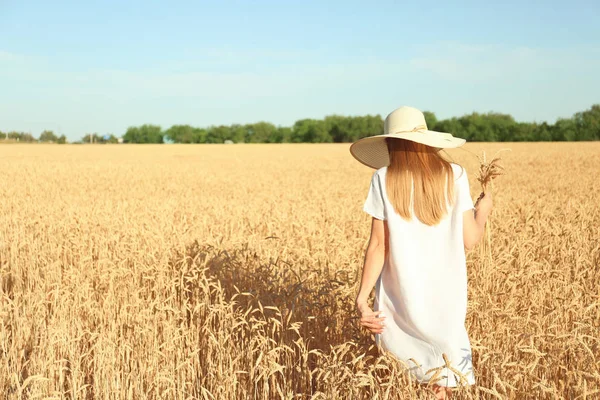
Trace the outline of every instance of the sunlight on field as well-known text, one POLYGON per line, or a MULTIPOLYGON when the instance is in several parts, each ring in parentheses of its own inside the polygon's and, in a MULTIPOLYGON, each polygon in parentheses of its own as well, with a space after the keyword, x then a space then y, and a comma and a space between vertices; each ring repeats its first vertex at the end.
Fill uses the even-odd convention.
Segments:
MULTIPOLYGON (((1 349, 0 390, 6 398, 199 399, 313 399, 433 398, 409 382, 399 363, 387 355, 378 356, 371 338, 358 328, 353 300, 370 227, 368 215, 361 210, 372 171, 356 162, 348 152, 349 144, 84 146, 0 145, 0 343, 1 349)), ((490 218, 494 265, 482 264, 477 249, 469 253, 469 309, 467 323, 473 347, 477 387, 457 391, 455 398, 542 399, 591 399, 600 397, 600 213, 597 203, 600 196, 600 143, 486 144, 471 144, 448 153, 468 170, 473 199, 480 193, 474 176, 479 163, 473 154, 508 147, 513 151, 501 154, 508 174, 495 182, 495 209, 490 218)))

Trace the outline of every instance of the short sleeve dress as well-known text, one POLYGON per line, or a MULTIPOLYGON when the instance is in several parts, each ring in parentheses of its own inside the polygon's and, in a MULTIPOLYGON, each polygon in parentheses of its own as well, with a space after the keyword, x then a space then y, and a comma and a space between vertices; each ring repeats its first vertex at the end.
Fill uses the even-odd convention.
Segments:
POLYGON ((386 166, 374 172, 363 210, 375 218, 387 221, 389 236, 389 252, 375 287, 374 310, 382 312, 386 317, 383 333, 375 335, 376 344, 389 351, 405 363, 418 381, 427 383, 435 374, 428 371, 445 365, 442 354, 446 354, 452 368, 444 368, 435 383, 442 386, 457 387, 461 379, 451 369, 459 370, 469 384, 475 384, 472 362, 470 341, 465 326, 467 306, 467 275, 463 236, 463 212, 474 208, 466 172, 459 164, 451 163, 453 169, 455 202, 438 225, 427 226, 414 217, 409 221, 405 221, 396 213, 386 194, 386 166))

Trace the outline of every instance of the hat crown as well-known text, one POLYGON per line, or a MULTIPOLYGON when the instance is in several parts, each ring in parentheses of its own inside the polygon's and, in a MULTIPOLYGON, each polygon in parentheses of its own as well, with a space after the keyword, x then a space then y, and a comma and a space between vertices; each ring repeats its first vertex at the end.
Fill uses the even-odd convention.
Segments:
POLYGON ((419 110, 413 107, 403 106, 391 112, 386 118, 384 122, 384 133, 377 135, 364 137, 354 142, 350 147, 350 151, 353 157, 363 164, 376 169, 389 165, 390 161, 387 143, 387 138, 394 138, 412 141, 418 143, 438 149, 447 148, 454 148, 462 146, 467 140, 455 137, 450 133, 434 131, 428 130, 424 114, 419 110))
POLYGON ((384 124, 384 133, 386 134, 404 132, 409 132, 427 130, 426 121, 423 113, 419 110, 413 107, 403 106, 391 112, 386 118, 384 124))

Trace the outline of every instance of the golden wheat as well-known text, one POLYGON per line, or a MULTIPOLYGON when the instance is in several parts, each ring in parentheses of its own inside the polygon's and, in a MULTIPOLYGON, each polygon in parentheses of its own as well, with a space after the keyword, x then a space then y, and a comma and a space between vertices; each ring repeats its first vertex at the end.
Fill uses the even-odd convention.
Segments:
POLYGON ((487 192, 487 185, 492 184, 494 179, 499 176, 504 175, 504 167, 500 163, 501 158, 497 155, 502 151, 506 151, 511 149, 501 149, 493 156, 491 161, 487 162, 485 150, 482 153, 482 157, 478 157, 480 164, 477 174, 476 179, 480 183, 483 192, 487 192))
MULTIPOLYGON (((9 145, 0 147, 0 398, 14 399, 433 399, 432 391, 412 381, 405 364, 384 353, 378 354, 372 340, 358 328, 353 302, 356 272, 361 266, 370 226, 368 216, 361 211, 372 171, 353 161, 346 145, 283 145, 95 146, 9 145)), ((476 250, 468 253, 469 287, 468 329, 471 338, 477 386, 455 390, 455 399, 595 399, 600 395, 600 229, 600 212, 594 200, 600 197, 600 143, 513 144, 503 160, 508 173, 496 183, 492 256, 493 263, 484 263, 476 250)), ((474 183, 479 160, 458 148, 448 152, 454 160, 466 166, 474 183)), ((499 144, 467 144, 468 151, 498 150, 499 144)))
MULTIPOLYGON (((497 155, 501 152, 509 150, 511 149, 501 149, 493 156, 491 161, 487 162, 485 150, 482 153, 482 157, 477 156, 480 164, 477 172, 476 179, 480 183, 482 190, 481 194, 475 202, 475 208, 483 197, 484 193, 489 193, 488 186, 489 184, 493 190, 493 182, 495 178, 505 174, 504 168, 500 163, 501 158, 497 155)), ((488 221, 485 226, 484 233, 479 246, 480 252, 480 260, 484 263, 493 264, 491 248, 491 226, 492 222, 488 221)))

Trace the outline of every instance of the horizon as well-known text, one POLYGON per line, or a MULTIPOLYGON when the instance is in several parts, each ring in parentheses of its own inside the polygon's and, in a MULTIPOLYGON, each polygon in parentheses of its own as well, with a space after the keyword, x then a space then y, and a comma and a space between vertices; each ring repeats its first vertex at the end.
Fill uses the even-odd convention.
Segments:
POLYGON ((84 3, 66 2, 22 4, 12 1, 0 3, 0 63, 1 108, 0 131, 30 132, 35 136, 48 129, 75 142, 90 133, 123 135, 128 127, 154 123, 165 129, 178 124, 200 127, 268 122, 278 126, 292 126, 295 121, 306 118, 321 119, 329 115, 356 116, 385 115, 404 104, 435 113, 440 120, 476 113, 507 113, 520 122, 554 123, 599 103, 600 79, 595 72, 600 68, 600 27, 595 22, 600 15, 600 5, 587 0, 567 4, 554 1, 542 8, 512 1, 498 5, 482 5, 471 0, 441 5, 431 3, 400 5, 393 2, 378 2, 376 7, 355 2, 329 1, 327 10, 319 2, 285 3, 263 1, 253 4, 229 1, 217 4, 184 2, 176 7, 135 1, 124 4, 113 1, 84 3))
MULTIPOLYGON (((95 137, 107 139, 111 137, 118 139, 122 139, 126 132, 125 131, 119 134, 111 133, 89 132, 80 136, 79 138, 71 139, 65 135, 68 143, 77 143, 82 141, 89 136, 95 135, 95 137)), ((164 140, 164 144, 176 144, 168 135, 167 130, 171 127, 176 125, 185 126, 190 126, 194 128, 209 130, 216 127, 225 126, 229 127, 236 124, 225 125, 223 124, 217 125, 217 124, 206 126, 195 126, 188 124, 175 124, 167 127, 158 125, 161 129, 164 140)), ((446 119, 466 117, 473 114, 485 115, 494 114, 502 114, 494 111, 482 112, 473 111, 472 113, 466 114, 459 116, 452 116, 446 119)), ((4 134, 7 138, 9 133, 14 132, 28 133, 34 137, 39 138, 39 135, 29 131, 4 131, 0 130, 0 142, 4 134)), ((546 123, 552 126, 556 121, 551 122, 547 121, 520 121, 515 119, 515 123, 522 123, 541 124, 546 123)), ((349 117, 362 117, 367 115, 350 115, 330 114, 318 120, 323 120, 328 117, 334 116, 349 117)), ((288 125, 283 125, 271 124, 278 128, 294 128, 294 124, 288 125)), ((270 123, 269 121, 255 121, 242 124, 238 124, 242 126, 265 122, 270 123)), ((60 137, 61 133, 50 130, 43 130, 40 134, 46 131, 50 131, 60 137)), ((139 127, 143 125, 157 125, 155 124, 142 124, 138 126, 129 126, 125 129, 139 127)), ((591 105, 586 109, 580 111, 586 111, 595 105, 591 105)), ((570 118, 568 117, 561 117, 556 120, 570 118)), ((294 144, 305 143, 311 143, 309 142, 300 142, 294 144)), ((386 117, 379 115, 383 120, 386 117)), ((428 109, 423 112, 431 112, 428 109)), ((348 142, 336 142, 339 143, 350 143, 348 142)), ((263 144, 268 144, 265 142, 259 142, 263 144)), ((214 143, 203 143, 206 144, 216 144, 214 143)), ((439 123, 443 119, 438 119, 439 123)), ((513 141, 517 143, 522 141, 513 141)), ((250 143, 254 145, 259 143, 250 143)), ((438 116, 433 112, 434 115, 438 116)))

